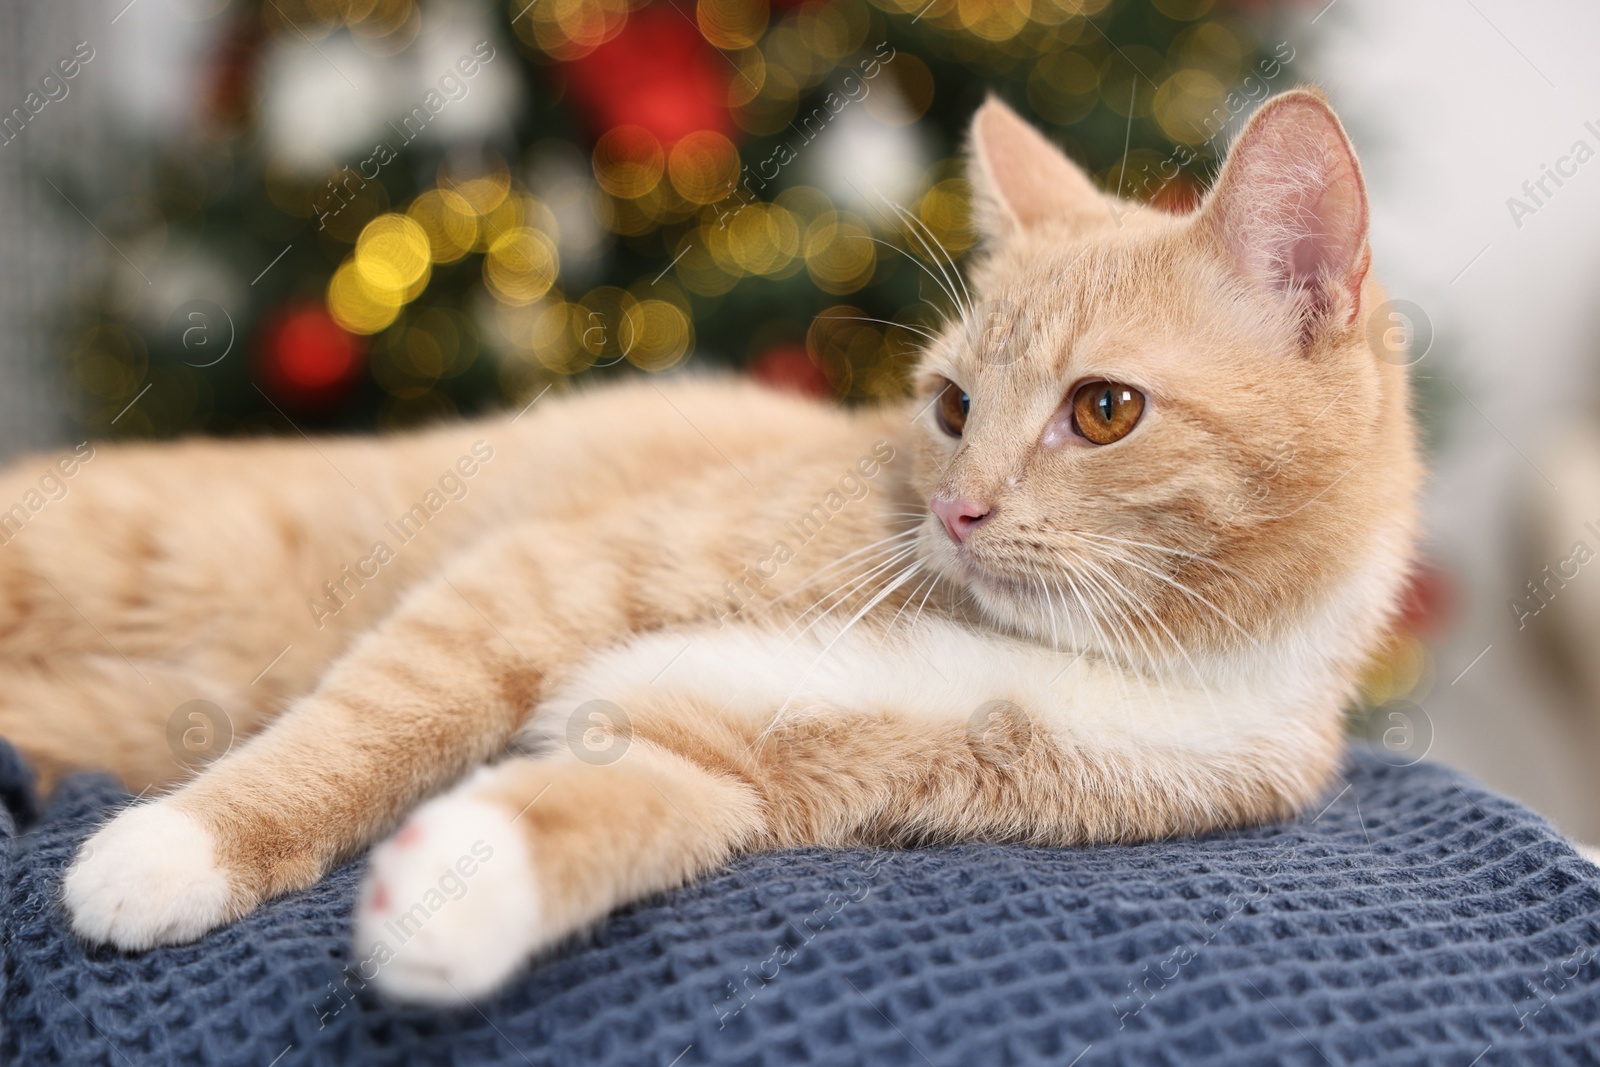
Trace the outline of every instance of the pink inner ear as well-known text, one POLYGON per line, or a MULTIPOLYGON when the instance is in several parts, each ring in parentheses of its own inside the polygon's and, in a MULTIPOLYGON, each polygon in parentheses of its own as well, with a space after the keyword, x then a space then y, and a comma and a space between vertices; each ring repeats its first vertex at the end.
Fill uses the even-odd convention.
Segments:
POLYGON ((1347 321, 1355 316, 1360 287, 1366 271, 1367 205, 1358 163, 1336 119, 1321 101, 1308 95, 1282 99, 1266 106, 1237 142, 1212 198, 1224 243, 1238 268, 1253 281, 1281 292, 1306 295, 1322 311, 1342 310, 1347 321))
POLYGON ((1350 184, 1347 178, 1327 186, 1315 204, 1296 214, 1310 229, 1294 243, 1280 283, 1290 288, 1317 291, 1345 286, 1356 267, 1362 228, 1352 217, 1352 206, 1344 195, 1350 184))

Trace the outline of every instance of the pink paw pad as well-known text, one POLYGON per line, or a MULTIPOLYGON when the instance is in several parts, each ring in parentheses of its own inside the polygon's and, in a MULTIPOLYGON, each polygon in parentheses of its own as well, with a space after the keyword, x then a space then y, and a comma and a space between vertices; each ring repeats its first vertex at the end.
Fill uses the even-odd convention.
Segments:
POLYGON ((412 822, 406 824, 393 839, 396 846, 402 848, 407 848, 415 844, 421 839, 423 831, 417 823, 412 822))

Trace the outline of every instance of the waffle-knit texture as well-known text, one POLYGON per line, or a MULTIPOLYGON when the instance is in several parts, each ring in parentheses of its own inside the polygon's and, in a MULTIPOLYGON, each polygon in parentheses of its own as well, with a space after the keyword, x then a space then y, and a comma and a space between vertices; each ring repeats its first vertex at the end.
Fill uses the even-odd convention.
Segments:
POLYGON ((523 972, 505 991, 451 1011, 392 1005, 361 984, 348 940, 360 861, 193 944, 130 956, 82 944, 69 933, 59 902, 61 876, 79 842, 129 798, 104 776, 75 777, 38 813, 21 761, 0 742, 0 866, 5 894, 0 982, 0 1062, 33 1065, 273 1064, 650 1065, 997 1067, 1023 1065, 1451 1064, 1600 1064, 1600 875, 1538 816, 1436 765, 1395 768, 1357 751, 1329 796, 1293 823, 1143 846, 1052 849, 977 844, 910 851, 799 851, 747 857, 691 886, 624 910, 523 972))

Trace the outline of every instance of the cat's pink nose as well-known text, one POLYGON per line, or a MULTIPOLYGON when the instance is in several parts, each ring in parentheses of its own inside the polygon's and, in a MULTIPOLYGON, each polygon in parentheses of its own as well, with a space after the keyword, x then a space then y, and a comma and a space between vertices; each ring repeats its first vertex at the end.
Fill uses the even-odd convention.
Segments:
POLYGON ((957 544, 963 544, 974 528, 991 514, 991 508, 963 498, 952 499, 936 497, 930 501, 930 508, 941 520, 950 538, 957 544))

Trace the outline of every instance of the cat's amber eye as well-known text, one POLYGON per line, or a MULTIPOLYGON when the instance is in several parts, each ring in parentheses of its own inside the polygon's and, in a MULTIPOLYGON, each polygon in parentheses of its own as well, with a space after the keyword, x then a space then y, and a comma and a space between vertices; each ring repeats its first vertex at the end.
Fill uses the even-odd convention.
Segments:
POLYGON ((970 408, 970 397, 954 383, 946 382, 938 398, 935 408, 937 421, 942 431, 953 437, 961 437, 970 408))
POLYGON ((1071 402, 1073 414, 1073 428, 1083 438, 1096 445, 1111 444, 1125 437, 1139 421, 1145 409, 1145 397, 1139 390, 1119 383, 1102 380, 1083 383, 1075 390, 1071 402))

